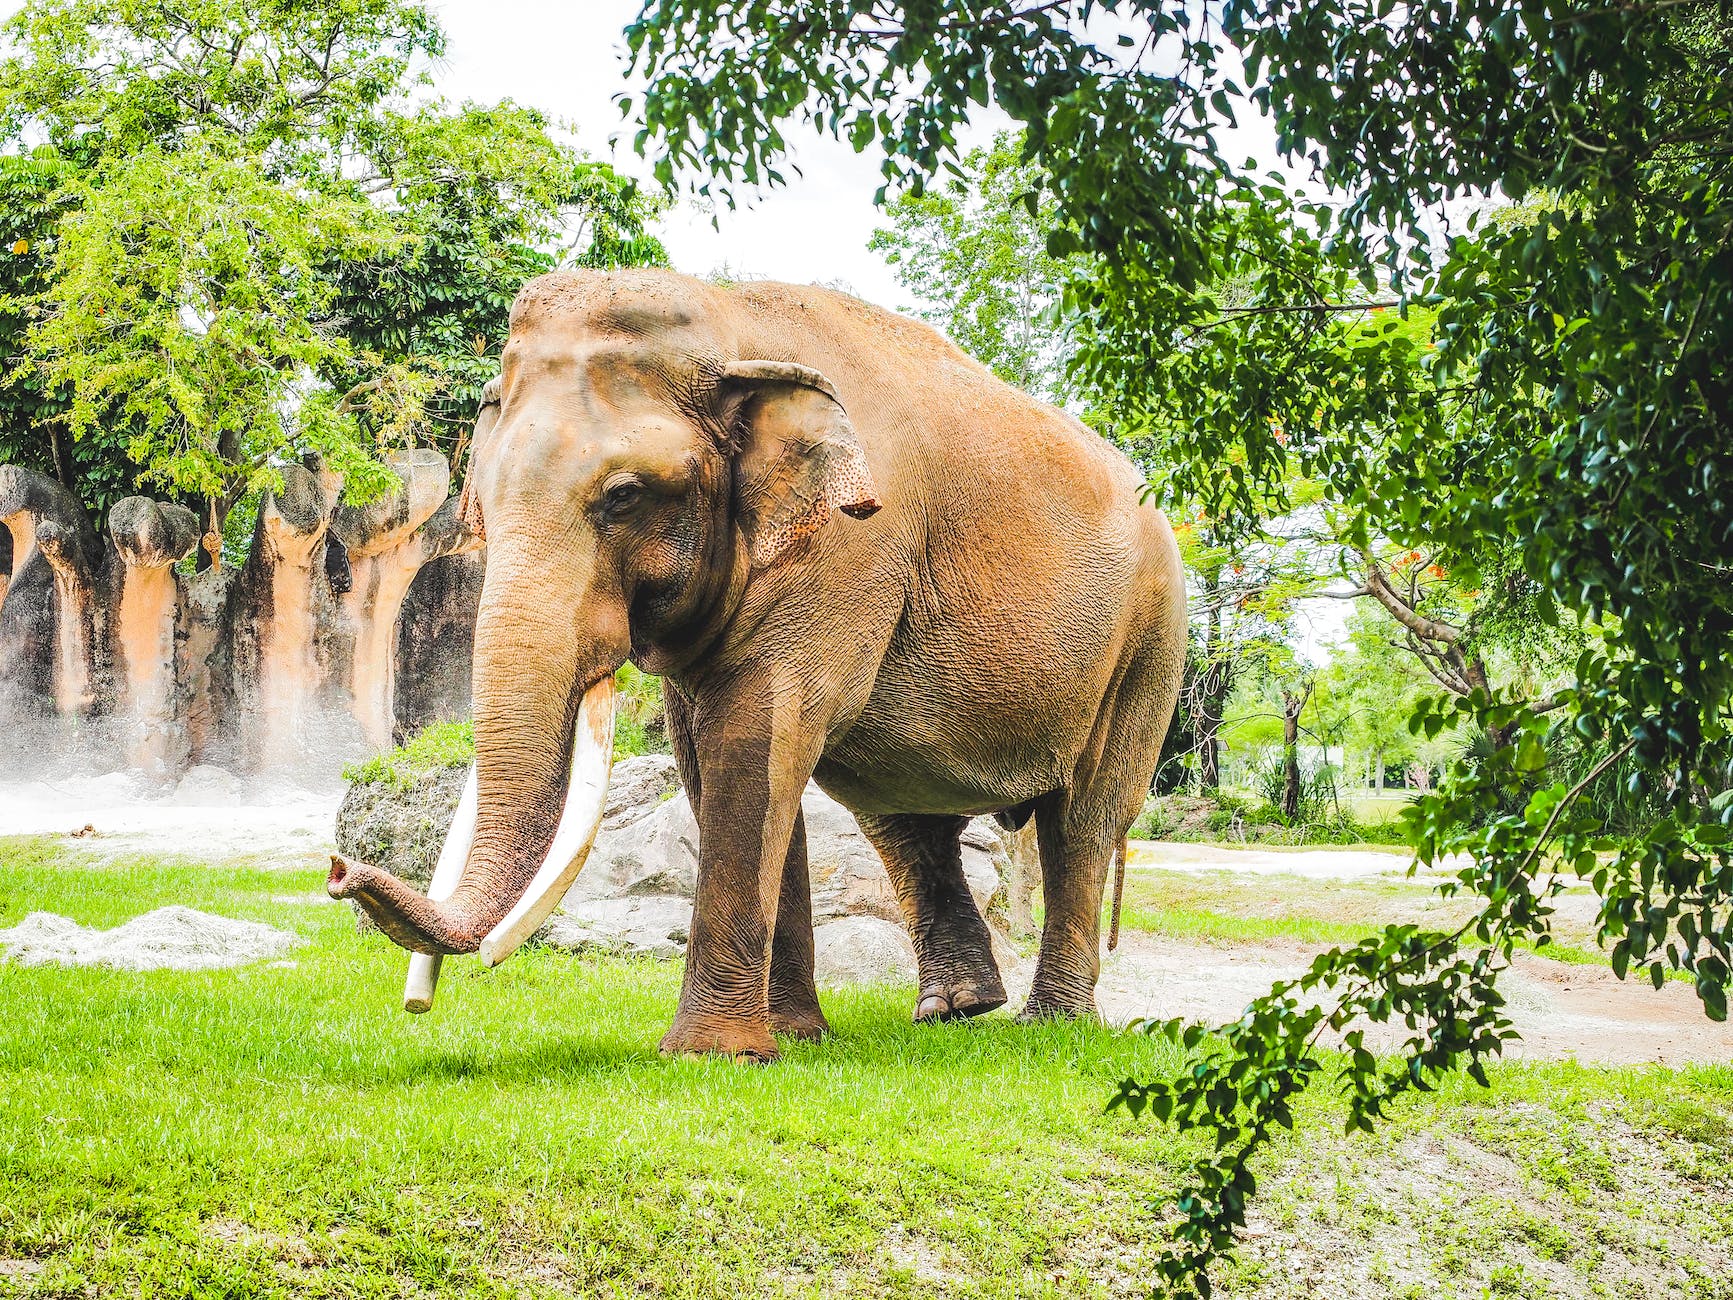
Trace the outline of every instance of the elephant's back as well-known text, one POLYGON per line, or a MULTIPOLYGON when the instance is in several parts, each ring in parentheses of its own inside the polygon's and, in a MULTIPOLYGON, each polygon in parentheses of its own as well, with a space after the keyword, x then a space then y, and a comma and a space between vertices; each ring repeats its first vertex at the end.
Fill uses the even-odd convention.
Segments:
POLYGON ((764 282, 740 286, 742 352, 801 362, 825 373, 837 387, 891 509, 899 495, 929 511, 969 512, 996 504, 1060 535, 1143 528, 1132 520, 1160 516, 1140 503, 1141 475, 1121 452, 1068 413, 1006 383, 933 328, 835 290, 764 282), (911 480, 902 494, 890 491, 905 478, 911 480))

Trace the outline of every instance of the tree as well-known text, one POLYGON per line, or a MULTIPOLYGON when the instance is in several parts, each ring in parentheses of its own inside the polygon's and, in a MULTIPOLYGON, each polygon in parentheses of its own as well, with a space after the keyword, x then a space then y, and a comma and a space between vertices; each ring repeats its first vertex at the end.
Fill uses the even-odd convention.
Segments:
POLYGON ((1712 3, 1601 5, 1448 0, 1394 7, 1385 0, 1233 0, 1218 9, 1118 0, 1035 3, 855 0, 738 7, 718 0, 658 0, 626 33, 638 67, 650 77, 639 107, 664 180, 702 158, 712 191, 776 180, 785 120, 804 117, 863 147, 882 144, 888 180, 916 189, 955 155, 955 127, 975 104, 992 104, 1019 124, 1056 206, 1048 251, 1083 259, 1065 297, 1079 336, 1078 371, 1097 398, 1162 439, 1165 490, 1227 522, 1256 520, 1293 476, 1325 482, 1354 539, 1430 549, 1458 583, 1474 588, 1491 556, 1516 555, 1543 620, 1569 615, 1596 631, 1545 714, 1490 687, 1417 709, 1412 724, 1431 737, 1464 720, 1509 739, 1477 762, 1459 762, 1409 821, 1420 859, 1471 854, 1449 886, 1477 897, 1476 915, 1447 932, 1404 927, 1328 954, 1211 1037, 1199 1026, 1171 1028, 1196 1059, 1180 1077, 1123 1084, 1120 1103, 1216 1135, 1181 1199, 1177 1245, 1159 1266, 1168 1285, 1208 1290, 1208 1269, 1243 1223, 1253 1158, 1291 1118, 1291 1100, 1325 1069, 1316 1044, 1333 1028, 1349 1046, 1339 1073, 1353 1128, 1371 1128, 1397 1096, 1461 1065, 1477 1078, 1511 1034, 1495 985, 1518 942, 1546 940, 1551 910, 1543 862, 1591 878, 1600 900, 1598 927, 1617 973, 1689 974, 1709 1016, 1724 1018, 1733 954, 1733 798, 1725 793, 1733 696, 1733 380, 1722 363, 1733 347, 1733 26, 1712 3), (1223 125, 1251 112, 1271 117, 1281 152, 1335 197, 1320 202, 1228 155, 1223 125), (1583 794, 1619 766, 1657 798, 1642 829, 1610 836, 1583 794), (1533 221, 1434 229, 1441 203, 1493 195, 1539 199, 1533 221), (1396 1061, 1379 1063, 1350 1026, 1358 1015, 1414 1026, 1396 1061), (1430 348, 1370 312, 1419 303, 1437 310, 1430 348), (1580 741, 1595 757, 1567 771, 1557 760, 1580 741))
POLYGON ((924 302, 918 313, 1010 384, 1062 405, 1069 394, 1065 371, 1071 356, 1064 337, 1051 323, 1069 273, 1063 262, 1046 252, 1046 234, 1054 219, 1051 199, 1027 204, 1024 197, 1040 194, 1039 177, 1022 159, 1021 139, 1001 131, 990 146, 973 149, 962 161, 957 175, 939 188, 902 194, 886 206, 892 225, 875 231, 868 247, 883 254, 903 285, 924 302))
POLYGON ((1234 534, 1194 508, 1175 527, 1183 563, 1193 586, 1192 614, 1200 629, 1201 654, 1197 672, 1186 684, 1196 743, 1200 788, 1211 793, 1220 787, 1220 735, 1234 686, 1249 672, 1268 672, 1293 665, 1290 640, 1296 603, 1315 592, 1330 578, 1329 547, 1302 512, 1267 522, 1256 534, 1234 534))
POLYGON ((1415 739, 1406 727, 1417 697, 1427 688, 1428 678, 1415 657, 1396 640, 1402 629, 1388 615, 1362 601, 1348 614, 1346 643, 1339 646, 1320 683, 1320 694, 1345 745, 1367 757, 1367 777, 1375 790, 1385 789, 1387 769, 1404 764, 1415 752, 1415 739))
POLYGON ((260 6, 189 0, 35 0, 5 23, 9 54, 0 64, 0 137, 15 148, 2 197, 18 262, 0 325, 9 335, 7 454, 31 463, 46 459, 30 445, 48 442, 55 471, 93 510, 146 485, 205 507, 213 530, 246 493, 270 482, 283 458, 316 451, 359 500, 390 484, 379 454, 389 446, 429 442, 455 452, 520 279, 555 265, 569 219, 580 226, 576 258, 661 257, 642 225, 656 208, 603 165, 586 162, 553 137, 540 114, 513 104, 452 106, 426 97, 428 64, 444 51, 444 35, 425 6, 405 0, 291 0, 260 6))

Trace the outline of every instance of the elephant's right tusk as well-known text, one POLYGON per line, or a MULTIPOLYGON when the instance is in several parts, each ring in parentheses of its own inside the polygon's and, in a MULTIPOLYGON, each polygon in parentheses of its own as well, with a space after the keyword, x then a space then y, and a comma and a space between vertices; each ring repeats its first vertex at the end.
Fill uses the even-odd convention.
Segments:
MULTIPOLYGON (((440 902, 450 898, 461 878, 476 834, 478 814, 478 787, 476 766, 471 763, 460 799, 449 827, 427 891, 429 901, 440 902)), ((404 995, 404 1009, 413 1014, 421 1014, 431 1009, 443 959, 443 954, 411 953, 404 995)))

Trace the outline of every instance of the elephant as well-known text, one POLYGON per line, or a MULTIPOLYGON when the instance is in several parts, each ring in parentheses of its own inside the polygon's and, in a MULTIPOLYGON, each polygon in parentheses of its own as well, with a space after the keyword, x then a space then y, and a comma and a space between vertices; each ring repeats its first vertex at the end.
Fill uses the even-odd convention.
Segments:
POLYGON ((327 891, 356 901, 395 942, 426 957, 410 1009, 426 1009, 441 954, 476 952, 495 965, 549 913, 580 864, 602 804, 613 673, 627 660, 665 679, 672 746, 700 828, 699 874, 681 995, 661 1050, 774 1060, 778 1034, 814 1040, 829 1031, 817 994, 801 793, 810 779, 852 811, 883 858, 912 935, 918 969, 917 1020, 977 1016, 1007 1001, 987 928, 960 870, 959 835, 971 815, 1036 821, 1046 912, 1025 1018, 1094 1015, 1103 889, 1112 860, 1144 800, 1179 690, 1186 639, 1185 584, 1173 530, 1125 456, 1070 415, 1009 386, 934 330, 834 290, 755 282, 726 287, 663 271, 559 271, 527 282, 514 302, 501 370, 476 425, 463 510, 488 547, 474 658, 475 767, 428 897, 368 864, 333 858, 327 891))

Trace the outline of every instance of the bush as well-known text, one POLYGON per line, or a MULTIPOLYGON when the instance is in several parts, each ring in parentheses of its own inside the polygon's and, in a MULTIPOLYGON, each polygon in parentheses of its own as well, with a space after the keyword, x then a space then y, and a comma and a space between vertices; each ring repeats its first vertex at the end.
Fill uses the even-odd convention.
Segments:
POLYGON ((397 748, 368 760, 346 766, 343 770, 344 778, 353 783, 387 783, 400 791, 410 788, 429 772, 438 769, 467 767, 474 760, 474 741, 473 724, 469 722, 443 722, 431 724, 397 748))
POLYGON ((1332 803, 1325 815, 1293 825, 1285 824, 1278 809, 1265 800, 1254 800, 1221 790, 1210 796, 1154 796, 1147 800, 1130 833, 1133 838, 1167 840, 1173 842, 1208 842, 1257 843, 1288 846, 1373 844, 1398 845, 1406 842, 1401 821, 1362 823, 1346 810, 1337 810, 1332 803))

